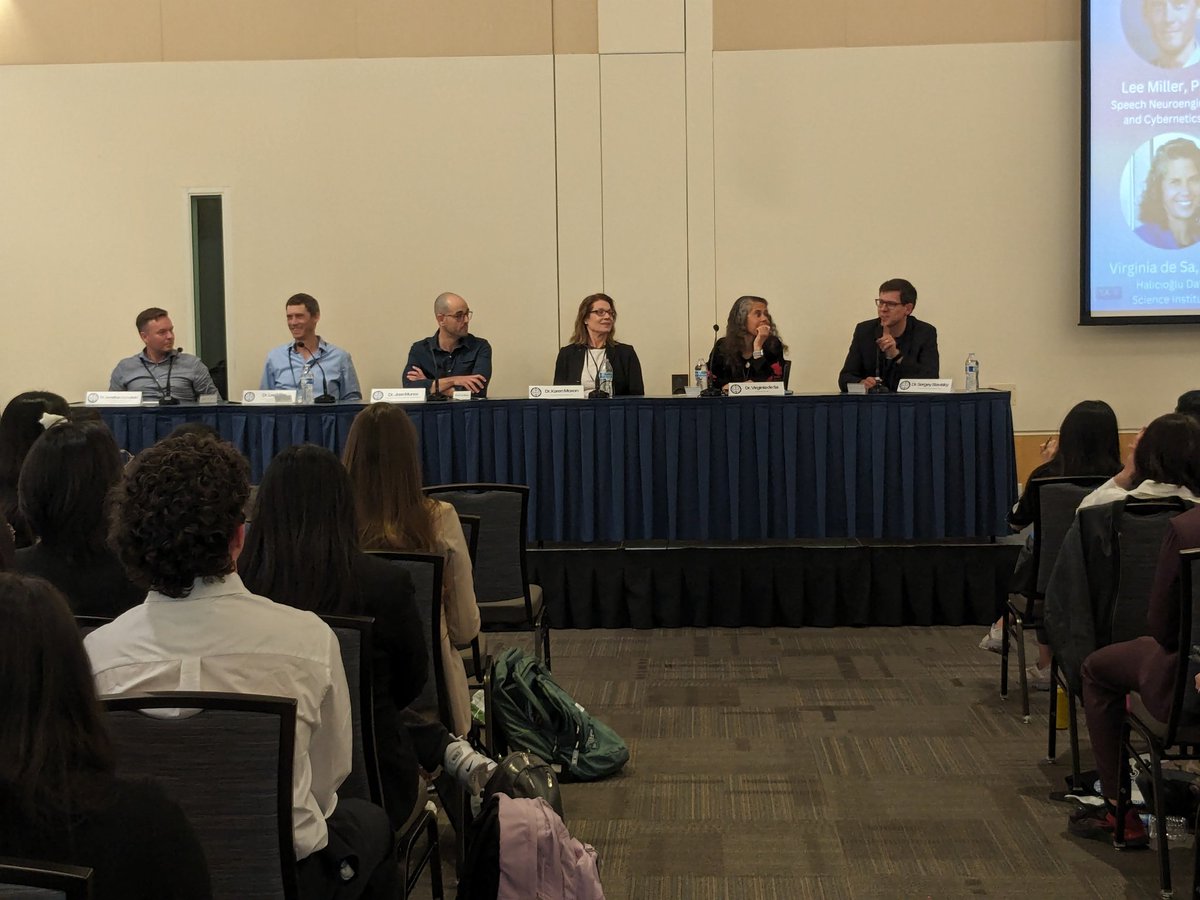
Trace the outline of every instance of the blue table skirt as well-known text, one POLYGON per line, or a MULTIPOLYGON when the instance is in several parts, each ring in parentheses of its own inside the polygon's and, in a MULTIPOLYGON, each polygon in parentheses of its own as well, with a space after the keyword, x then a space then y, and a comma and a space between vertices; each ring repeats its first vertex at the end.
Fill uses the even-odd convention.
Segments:
MULTIPOLYGON (((987 391, 974 394, 762 397, 741 399, 628 398, 609 401, 499 400, 418 404, 404 407, 419 430, 426 484, 476 481, 530 485, 530 541, 702 540, 707 541, 819 538, 941 539, 1006 534, 1005 517, 1015 498, 1016 479, 1009 394, 987 391)), ((204 421, 248 456, 255 482, 278 451, 308 441, 340 453, 360 404, 327 407, 178 406, 104 409, 101 413, 122 447, 136 453, 187 421, 204 421)))

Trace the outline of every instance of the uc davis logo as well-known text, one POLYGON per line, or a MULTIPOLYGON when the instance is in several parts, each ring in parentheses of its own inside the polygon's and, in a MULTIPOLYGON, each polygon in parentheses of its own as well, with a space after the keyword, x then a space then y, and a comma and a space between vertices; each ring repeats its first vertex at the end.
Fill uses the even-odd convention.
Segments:
POLYGON ((530 388, 529 394, 531 398, 537 398, 541 397, 543 392, 540 387, 535 386, 530 388))
POLYGON ((244 401, 251 403, 255 401, 256 396, 253 391, 246 391, 244 397, 244 401))
POLYGON ((89 392, 86 396, 86 402, 90 404, 94 404, 98 402, 99 396, 97 392, 89 392))
POLYGON ((898 386, 900 391, 908 391, 911 387, 911 382, 907 379, 900 382, 898 386))
POLYGON ((736 395, 742 393, 743 389, 741 384, 737 383, 732 383, 729 387, 729 393, 732 395, 736 395))
POLYGON ((372 394, 372 401, 381 401, 383 398, 383 394, 382 390, 375 390, 372 394))

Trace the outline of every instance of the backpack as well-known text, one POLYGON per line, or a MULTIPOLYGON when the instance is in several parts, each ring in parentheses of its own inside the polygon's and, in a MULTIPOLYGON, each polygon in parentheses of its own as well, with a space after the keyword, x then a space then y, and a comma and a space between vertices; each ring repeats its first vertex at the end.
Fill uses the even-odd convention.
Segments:
POLYGON ((466 858, 457 900, 596 900, 605 900, 594 848, 572 837, 558 815, 543 798, 515 798, 496 793, 484 803, 480 813, 468 828, 466 858))
POLYGON ((502 732, 510 745, 536 754, 546 761, 560 765, 564 773, 576 780, 588 781, 603 778, 619 771, 629 759, 629 749, 614 730, 590 715, 561 688, 541 661, 515 647, 501 652, 495 659, 492 681, 493 702, 502 732))

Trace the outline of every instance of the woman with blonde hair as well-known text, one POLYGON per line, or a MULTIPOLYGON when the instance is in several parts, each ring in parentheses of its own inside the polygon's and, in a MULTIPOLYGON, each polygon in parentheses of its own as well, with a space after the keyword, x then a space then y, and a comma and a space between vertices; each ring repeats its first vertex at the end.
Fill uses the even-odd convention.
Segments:
POLYGON ((455 647, 467 644, 479 634, 480 616, 475 597, 471 564, 463 530, 453 505, 426 497, 423 493, 417 434, 413 424, 401 408, 387 404, 371 404, 356 417, 350 431, 344 453, 344 463, 351 480, 357 516, 360 544, 364 550, 383 550, 429 552, 446 557, 443 582, 441 652, 452 719, 452 731, 465 736, 471 727, 470 704, 465 667, 455 647))

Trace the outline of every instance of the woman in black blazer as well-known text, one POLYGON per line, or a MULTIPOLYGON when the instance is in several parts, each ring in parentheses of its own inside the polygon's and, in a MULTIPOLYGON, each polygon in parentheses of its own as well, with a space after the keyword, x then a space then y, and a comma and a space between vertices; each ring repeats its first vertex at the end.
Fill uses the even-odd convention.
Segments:
POLYGON ((588 392, 596 386, 599 370, 606 358, 613 369, 613 395, 644 395, 644 388, 640 362, 632 345, 617 343, 615 339, 615 323, 617 314, 611 297, 601 292, 584 298, 578 310, 570 343, 560 349, 555 366, 554 385, 582 384, 588 392))

